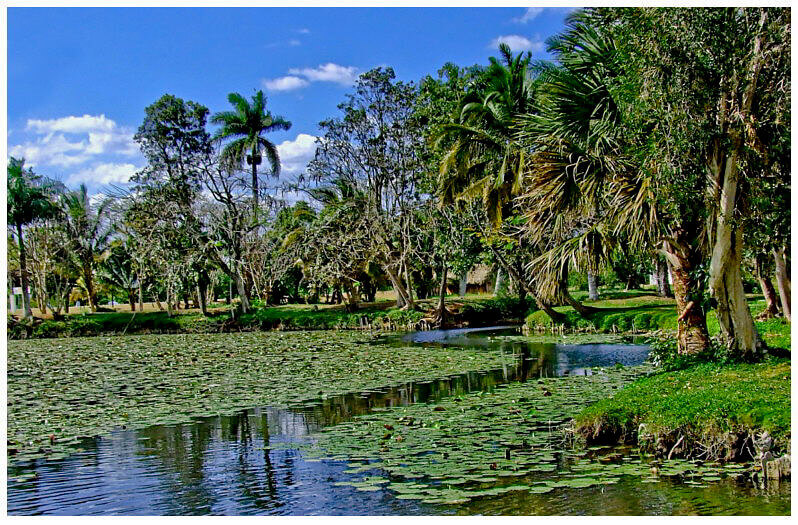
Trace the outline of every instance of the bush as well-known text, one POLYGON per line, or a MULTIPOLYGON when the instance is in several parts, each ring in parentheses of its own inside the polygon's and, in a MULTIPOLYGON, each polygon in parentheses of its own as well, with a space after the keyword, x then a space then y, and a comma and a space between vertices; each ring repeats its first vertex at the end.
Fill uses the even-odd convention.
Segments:
POLYGON ((460 310, 463 320, 474 326, 484 326, 508 319, 523 319, 529 308, 528 303, 519 299, 516 295, 511 297, 499 297, 466 303, 460 310))
POLYGON ((698 365, 706 363, 714 363, 722 365, 734 364, 744 362, 730 351, 728 347, 715 338, 712 339, 709 348, 698 354, 684 355, 678 354, 678 344, 675 338, 655 338, 648 341, 651 349, 648 358, 655 366, 659 366, 665 371, 683 370, 698 365))
POLYGON ((564 323, 559 323, 555 324, 549 316, 542 309, 529 314, 526 318, 526 323, 527 327, 533 330, 548 330, 555 326, 563 326, 575 328, 594 328, 592 322, 579 316, 579 315, 572 311, 563 312, 566 318, 564 323))
POLYGON ((587 291, 588 287, 587 274, 579 272, 569 272, 568 277, 568 289, 574 289, 580 291, 587 291))

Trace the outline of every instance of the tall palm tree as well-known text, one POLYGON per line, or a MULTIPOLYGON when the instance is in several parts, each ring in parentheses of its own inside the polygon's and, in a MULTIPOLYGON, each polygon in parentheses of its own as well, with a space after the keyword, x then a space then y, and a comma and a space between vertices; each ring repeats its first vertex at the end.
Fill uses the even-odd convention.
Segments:
POLYGON ((230 167, 243 166, 245 161, 251 166, 252 174, 253 215, 257 216, 258 200, 258 182, 257 177, 258 169, 264 153, 272 167, 272 175, 278 176, 280 171, 280 162, 277 146, 261 135, 267 132, 290 129, 292 123, 266 110, 266 98, 260 89, 252 98, 252 103, 238 93, 229 93, 228 100, 235 110, 216 113, 211 118, 212 123, 222 126, 214 135, 213 139, 219 141, 234 139, 225 145, 222 151, 222 158, 230 167))
POLYGON ((497 228, 502 222, 503 209, 520 190, 521 171, 526 153, 515 138, 514 128, 518 117, 530 111, 534 98, 534 83, 530 68, 531 55, 525 52, 514 56, 509 46, 500 44, 501 59, 491 56, 490 63, 479 80, 464 97, 452 122, 442 127, 436 139, 436 146, 445 148, 445 154, 440 167, 439 192, 444 204, 460 199, 470 200, 481 196, 491 223, 497 228))
POLYGON ((52 216, 55 208, 50 198, 47 186, 40 184, 42 179, 30 170, 24 170, 24 159, 16 159, 12 157, 9 162, 7 170, 7 221, 9 225, 15 226, 19 248, 19 259, 23 299, 24 317, 28 318, 32 317, 30 301, 26 251, 23 236, 22 227, 37 220, 52 216))
POLYGON ((607 237, 608 229, 596 226, 608 204, 606 186, 613 173, 618 171, 621 165, 619 145, 620 113, 608 86, 616 53, 613 39, 604 37, 594 28, 580 22, 580 17, 571 17, 570 31, 549 41, 549 51, 558 58, 559 65, 545 65, 541 67, 540 84, 535 103, 535 110, 520 118, 518 139, 526 144, 531 153, 524 171, 524 196, 521 200, 526 211, 527 229, 532 240, 548 250, 532 263, 536 274, 544 278, 549 290, 583 314, 592 311, 571 298, 565 285, 569 265, 578 265, 587 268, 589 284, 602 255, 606 255, 613 240, 607 237))
POLYGON ((66 231, 70 241, 70 250, 80 271, 83 284, 87 294, 91 311, 95 312, 97 308, 97 294, 94 281, 94 271, 99 258, 107 248, 113 229, 108 217, 112 200, 104 199, 96 205, 92 204, 85 185, 81 184, 78 190, 63 195, 61 201, 61 211, 66 231))

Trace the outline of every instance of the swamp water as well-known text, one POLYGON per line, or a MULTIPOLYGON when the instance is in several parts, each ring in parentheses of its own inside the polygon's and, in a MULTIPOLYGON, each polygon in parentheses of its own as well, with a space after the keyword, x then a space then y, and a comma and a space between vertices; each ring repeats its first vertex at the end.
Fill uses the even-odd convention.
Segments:
POLYGON ((579 450, 562 441, 561 423, 590 397, 576 381, 601 380, 604 388, 615 389, 632 378, 649 351, 644 345, 535 343, 517 336, 514 328, 420 332, 383 341, 404 345, 500 348, 515 357, 514 363, 488 372, 472 372, 434 381, 415 382, 392 388, 331 397, 287 409, 271 407, 251 409, 229 416, 198 418, 191 424, 155 426, 139 430, 116 431, 102 438, 82 440, 82 450, 64 459, 35 461, 8 467, 8 514, 134 515, 257 514, 310 515, 370 514, 376 515, 461 514, 790 514, 790 483, 760 489, 712 466, 673 462, 668 476, 651 476, 648 463, 624 449, 579 450), (521 446, 513 442, 513 426, 521 417, 531 430, 521 446), (611 374, 596 373, 599 367, 610 367, 611 374), (432 435, 444 447, 429 446, 432 435))

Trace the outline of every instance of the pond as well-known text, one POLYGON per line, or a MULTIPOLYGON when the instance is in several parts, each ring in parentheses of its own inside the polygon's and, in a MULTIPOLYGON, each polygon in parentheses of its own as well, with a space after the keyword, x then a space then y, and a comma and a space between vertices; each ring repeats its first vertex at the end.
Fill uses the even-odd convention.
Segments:
MULTIPOLYGON (((386 338, 386 342, 427 346, 432 353, 437 346, 501 349, 514 357, 513 364, 487 371, 466 373, 432 381, 412 382, 399 386, 335 396, 289 408, 267 407, 253 408, 228 416, 197 418, 190 424, 162 425, 136 430, 119 430, 100 438, 82 440, 81 451, 61 460, 38 460, 9 467, 8 513, 14 515, 52 514, 75 515, 242 515, 246 514, 313 515, 546 514, 551 515, 616 514, 790 514, 790 482, 764 489, 727 477, 709 484, 689 484, 680 479, 642 480, 639 476, 621 475, 611 484, 581 488, 563 487, 540 493, 513 490, 452 505, 426 503, 418 499, 400 499, 394 490, 378 484, 357 489, 363 473, 353 472, 351 461, 312 458, 304 449, 324 430, 337 428, 359 415, 388 413, 406 407, 432 406, 480 392, 494 392, 527 381, 566 381, 572 376, 590 376, 599 367, 633 366, 641 364, 649 352, 645 344, 566 344, 530 342, 511 327, 495 327, 491 329, 436 331, 386 338)), ((376 467, 373 474, 393 477, 376 467)))

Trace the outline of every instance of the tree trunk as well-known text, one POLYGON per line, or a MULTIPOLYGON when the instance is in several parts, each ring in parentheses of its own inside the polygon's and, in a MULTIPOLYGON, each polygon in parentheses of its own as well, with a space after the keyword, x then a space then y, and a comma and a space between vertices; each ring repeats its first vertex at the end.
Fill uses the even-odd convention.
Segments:
POLYGON ((245 284, 243 278, 240 273, 236 273, 236 278, 235 278, 237 290, 241 301, 241 307, 242 313, 248 313, 250 310, 250 303, 248 298, 245 284))
POLYGON ((599 300, 598 285, 598 280, 596 275, 591 272, 587 272, 588 292, 588 298, 593 301, 599 300))
POLYGON ((131 308, 131 312, 135 312, 136 310, 135 292, 131 289, 129 290, 128 291, 128 295, 129 303, 131 308))
POLYGON ((346 290, 346 309, 348 312, 352 312, 356 311, 359 307, 360 292, 357 286, 351 281, 347 281, 344 287, 346 290))
POLYGON ((41 314, 43 315, 47 315, 47 298, 46 293, 41 291, 41 285, 37 285, 36 295, 37 299, 37 304, 41 314))
POLYGON ((139 311, 143 311, 143 282, 141 276, 141 274, 138 274, 138 293, 139 311))
POLYGON ((695 302, 694 298, 700 295, 697 284, 690 275, 695 260, 701 258, 685 243, 681 243, 681 249, 667 242, 663 247, 669 266, 673 282, 673 289, 679 316, 677 337, 679 353, 684 355, 700 353, 707 349, 710 341, 707 328, 705 314, 700 305, 695 302))
POLYGON ((409 307, 413 308, 414 302, 414 294, 413 285, 410 274, 409 270, 409 266, 405 261, 404 266, 404 274, 406 289, 406 293, 408 300, 409 307))
MULTIPOLYGON (((159 299, 159 295, 157 291, 156 291, 154 295, 156 305, 160 312, 164 310, 164 308, 162 304, 159 299)), ((168 299, 168 295, 167 293, 167 297, 168 299)))
MULTIPOLYGON (((729 348, 746 359, 761 353, 761 344, 745 296, 742 284, 741 266, 743 246, 742 226, 735 220, 737 209, 737 195, 739 188, 739 161, 744 145, 743 133, 733 125, 728 130, 729 145, 721 144, 719 139, 714 142, 714 149, 708 159, 709 172, 714 176, 715 199, 717 205, 714 232, 714 242, 709 268, 709 291, 717 301, 717 310, 722 338, 729 348)), ((745 122, 749 121, 759 74, 765 59, 763 47, 764 31, 768 11, 761 10, 759 33, 754 40, 750 64, 746 73, 747 80, 738 112, 733 118, 745 122)))
POLYGON ((19 249, 20 270, 23 301, 24 318, 32 318, 32 312, 30 303, 29 286, 27 271, 27 261, 26 252, 23 239, 22 226, 21 224, 17 224, 17 230, 19 249))
POLYGON ((777 285, 779 290, 779 294, 781 299, 782 309, 786 320, 791 323, 791 284, 790 275, 787 268, 786 257, 786 250, 783 248, 779 249, 773 249, 773 253, 775 261, 777 285))
POLYGON ((558 288, 559 294, 565 304, 570 305, 580 316, 584 317, 597 311, 597 308, 583 305, 583 304, 575 299, 571 296, 567 286, 569 270, 566 264, 561 271, 560 278, 558 281, 558 288))
POLYGON ((498 266, 497 270, 495 284, 494 289, 494 293, 493 291, 494 296, 498 296, 500 293, 503 282, 502 268, 498 266))
POLYGON ((734 223, 738 185, 737 157, 741 143, 738 138, 736 146, 730 155, 711 165, 717 181, 723 180, 720 186, 719 205, 715 228, 715 238, 709 268, 709 290, 712 296, 717 302, 717 311, 721 337, 726 345, 736 353, 748 359, 761 352, 761 343, 744 293, 741 270, 743 243, 742 225, 734 223))
POLYGON ((494 255, 496 260, 510 277, 510 278, 515 279, 519 286, 523 287, 526 291, 534 300, 537 308, 545 312, 555 324, 564 324, 567 319, 565 315, 555 310, 548 304, 540 299, 537 294, 529 285, 504 258, 498 250, 489 243, 489 246, 494 255))
POLYGON ((82 269, 83 278, 85 287, 87 292, 90 309, 91 312, 97 312, 97 300, 96 293, 94 289, 92 270, 90 266, 84 266, 82 269))
POLYGON ((761 317, 766 319, 774 317, 779 314, 778 296, 773 285, 769 275, 765 273, 762 266, 761 255, 757 255, 754 259, 755 273, 757 279, 759 283, 764 297, 766 301, 766 309, 761 313, 761 317))
POLYGON ((656 278, 658 290, 658 295, 661 297, 672 298, 673 296, 668 280, 668 266, 666 261, 660 257, 656 257, 655 262, 656 274, 656 278))
POLYGON ((464 271, 462 275, 460 276, 459 281, 459 285, 458 292, 460 297, 464 297, 467 292, 468 277, 468 272, 464 271))
POLYGON ((436 323, 439 328, 444 328, 447 323, 447 311, 445 305, 446 289, 446 285, 448 274, 448 267, 444 261, 442 266, 441 275, 441 281, 439 291, 439 300, 436 317, 436 323))
POLYGON ((584 317, 596 312, 598 309, 594 307, 587 306, 578 301, 571 296, 568 290, 566 285, 561 285, 560 290, 560 294, 564 303, 574 308, 574 309, 580 316, 584 317))
POLYGON ((204 316, 208 315, 207 309, 206 298, 206 286, 204 286, 198 282, 197 287, 197 296, 201 312, 204 316))
POLYGON ((742 253, 742 232, 739 228, 734 236, 733 246, 722 248, 729 251, 728 261, 723 271, 715 274, 710 271, 710 289, 717 301, 717 313, 722 336, 727 345, 746 358, 750 358, 757 354, 761 351, 761 345, 745 295, 742 282, 741 267, 742 253))
POLYGON ((402 308, 413 308, 413 304, 412 300, 408 295, 407 291, 401 281, 401 279, 390 266, 390 264, 385 264, 384 268, 390 279, 393 287, 397 295, 397 307, 402 308))
POLYGON ((252 153, 252 187, 253 209, 253 217, 255 222, 257 222, 258 208, 258 191, 257 168, 256 157, 258 149, 253 144, 252 153))
POLYGON ((210 280, 205 270, 197 271, 197 298, 201 312, 204 316, 208 316, 207 305, 208 287, 210 280))

